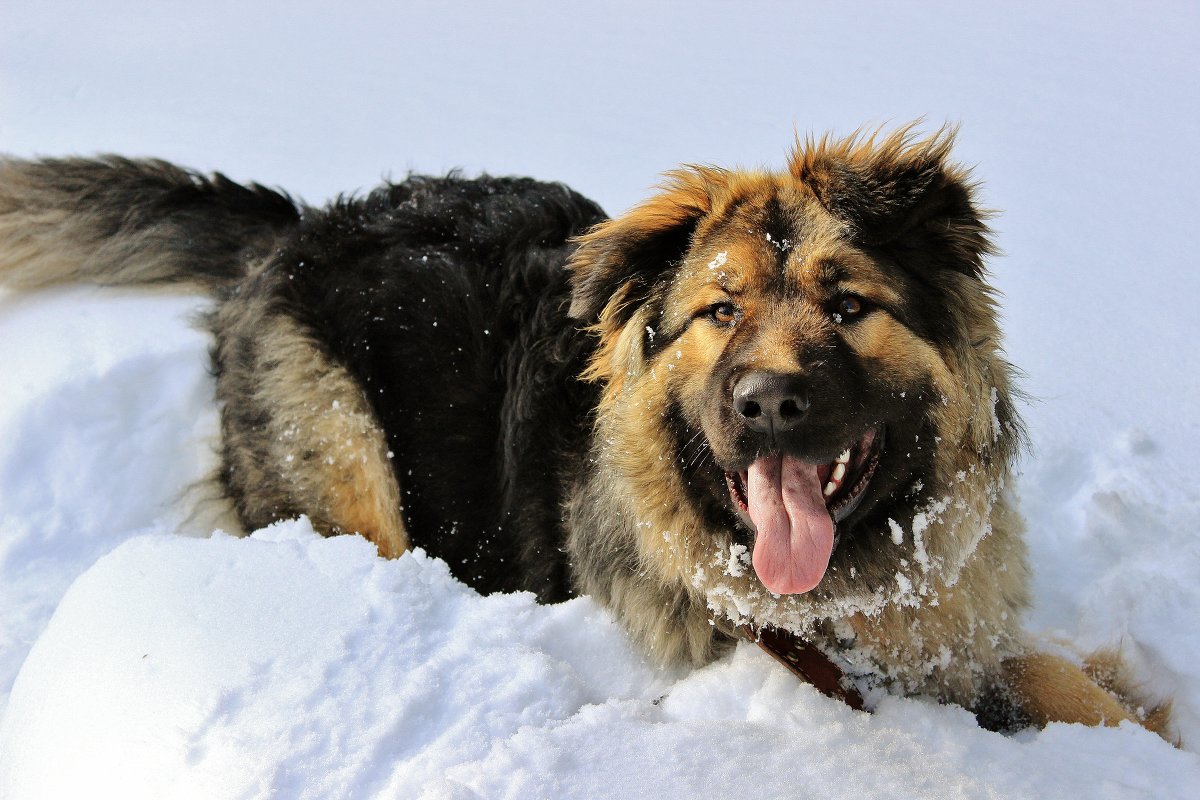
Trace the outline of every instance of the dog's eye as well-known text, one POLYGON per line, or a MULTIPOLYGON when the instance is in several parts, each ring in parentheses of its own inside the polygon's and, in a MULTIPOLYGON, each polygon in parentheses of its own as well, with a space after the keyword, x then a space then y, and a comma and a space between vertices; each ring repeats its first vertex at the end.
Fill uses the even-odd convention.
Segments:
POLYGON ((708 315, 718 324, 724 326, 730 326, 734 324, 737 318, 737 307, 733 304, 728 302, 716 303, 708 309, 708 315))
POLYGON ((862 297, 851 294, 842 296, 836 303, 833 314, 835 321, 840 322, 849 321, 857 318, 863 315, 867 309, 866 301, 862 297))

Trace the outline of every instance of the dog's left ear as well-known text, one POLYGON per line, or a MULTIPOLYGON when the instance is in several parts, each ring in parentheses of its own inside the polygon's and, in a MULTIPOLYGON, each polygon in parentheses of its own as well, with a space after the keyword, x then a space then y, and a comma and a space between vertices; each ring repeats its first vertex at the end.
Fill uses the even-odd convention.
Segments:
POLYGON ((798 143, 789 163, 791 173, 812 191, 827 211, 844 224, 852 237, 863 245, 885 248, 920 269, 947 268, 980 278, 985 256, 993 252, 984 216, 973 200, 975 188, 966 169, 948 161, 956 130, 947 127, 926 138, 916 139, 911 124, 881 139, 856 135, 843 140, 833 140, 828 136, 817 142, 798 143))
POLYGON ((698 222, 711 210, 711 186, 720 179, 720 171, 705 168, 690 168, 669 173, 662 191, 625 214, 599 224, 576 240, 577 248, 568 261, 572 287, 571 316, 603 330, 613 331, 626 323, 656 285, 686 255, 698 222))

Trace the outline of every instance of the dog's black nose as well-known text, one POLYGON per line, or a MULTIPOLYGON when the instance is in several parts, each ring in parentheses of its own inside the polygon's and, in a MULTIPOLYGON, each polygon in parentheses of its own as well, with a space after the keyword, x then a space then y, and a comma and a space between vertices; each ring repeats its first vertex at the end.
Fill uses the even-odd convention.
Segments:
POLYGON ((766 372, 750 372, 736 382, 733 391, 734 410, 744 419, 747 426, 757 432, 772 434, 785 432, 799 424, 810 406, 807 389, 803 380, 795 375, 766 372))

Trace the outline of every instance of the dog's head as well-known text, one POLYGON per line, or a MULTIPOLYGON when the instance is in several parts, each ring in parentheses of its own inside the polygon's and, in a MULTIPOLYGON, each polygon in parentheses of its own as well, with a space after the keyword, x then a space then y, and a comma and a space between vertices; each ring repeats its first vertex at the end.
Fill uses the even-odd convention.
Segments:
MULTIPOLYGON (((967 173, 947 160, 953 136, 950 130, 919 140, 907 128, 889 136, 798 142, 785 174, 690 168, 673 173, 660 194, 583 236, 572 259, 573 313, 600 336, 589 376, 605 385, 606 435, 640 454, 610 459, 636 485, 664 486, 631 473, 658 469, 645 454, 669 463, 678 486, 705 520, 704 531, 729 531, 733 542, 743 537, 759 582, 776 595, 798 595, 838 582, 837 596, 855 579, 892 579, 894 566, 915 556, 914 545, 888 547, 923 504, 942 497, 965 470, 1006 470, 1016 438, 1006 365, 1000 356, 992 296, 982 263, 992 246, 967 173)), ((938 543, 921 543, 919 559, 942 558, 938 543)))

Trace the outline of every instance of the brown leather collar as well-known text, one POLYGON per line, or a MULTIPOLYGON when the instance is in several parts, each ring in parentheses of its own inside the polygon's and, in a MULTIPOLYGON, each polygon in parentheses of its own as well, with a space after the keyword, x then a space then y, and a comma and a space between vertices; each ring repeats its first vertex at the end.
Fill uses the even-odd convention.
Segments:
POLYGON ((748 640, 756 643, 791 672, 802 680, 812 685, 827 696, 840 699, 855 710, 865 710, 862 695, 847 681, 843 682, 844 672, 818 648, 787 631, 769 627, 754 628, 747 624, 738 626, 737 631, 748 640))

